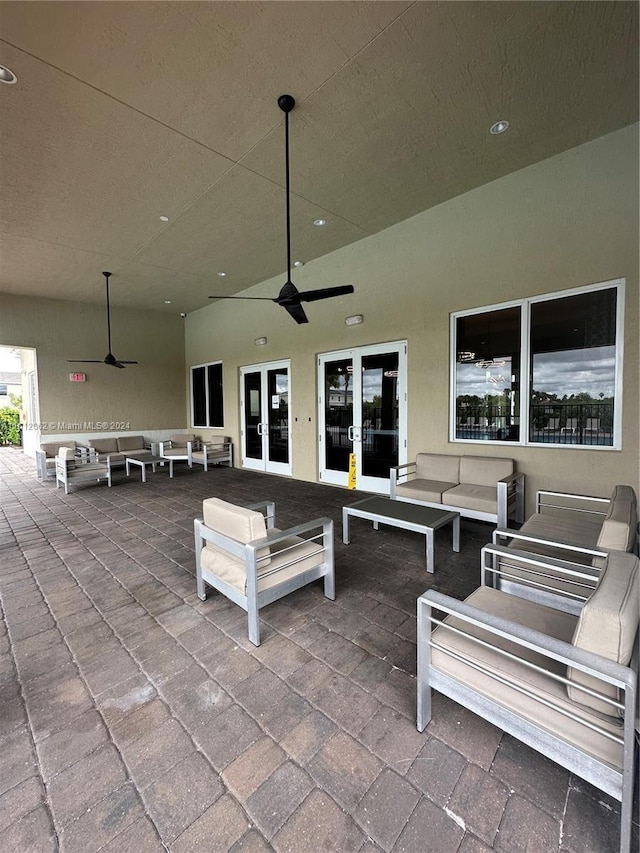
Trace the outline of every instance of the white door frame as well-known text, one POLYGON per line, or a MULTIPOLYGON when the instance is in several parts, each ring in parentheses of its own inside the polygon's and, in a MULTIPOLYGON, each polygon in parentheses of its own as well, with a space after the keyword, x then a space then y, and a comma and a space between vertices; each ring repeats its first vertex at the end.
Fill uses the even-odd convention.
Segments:
POLYGON ((394 341, 322 353, 317 357, 318 407, 318 434, 319 480, 324 483, 330 483, 346 487, 348 483, 349 473, 326 468, 327 439, 324 372, 326 362, 351 359, 353 368, 352 375, 353 424, 349 430, 349 435, 352 440, 352 451, 356 456, 356 488, 383 494, 389 494, 390 483, 389 479, 363 475, 364 440, 367 434, 362 422, 363 389, 362 384, 362 359, 367 356, 394 352, 398 354, 398 464, 405 464, 407 460, 407 341, 394 341))
POLYGON ((291 476, 292 471, 291 414, 292 395, 291 390, 291 366, 289 358, 275 361, 255 364, 240 367, 240 406, 241 466, 248 469, 291 476), (283 437, 286 442, 288 462, 284 463, 269 459, 269 427, 271 404, 268 392, 268 375, 271 370, 286 370, 288 379, 288 421, 287 434, 283 437), (258 434, 262 439, 262 458, 258 459, 247 456, 246 447, 246 421, 245 376, 254 373, 260 375, 260 420, 258 424, 258 434))

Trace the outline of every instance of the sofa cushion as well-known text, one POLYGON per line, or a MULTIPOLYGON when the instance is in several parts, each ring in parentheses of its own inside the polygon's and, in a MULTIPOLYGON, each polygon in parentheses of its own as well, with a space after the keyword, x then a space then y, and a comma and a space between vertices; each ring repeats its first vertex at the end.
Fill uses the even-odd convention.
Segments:
POLYGON ((118 448, 117 437, 112 438, 90 439, 87 444, 94 449, 100 454, 107 453, 118 453, 118 448))
POLYGON ((64 442, 60 442, 42 443, 40 446, 40 450, 44 451, 47 459, 54 459, 61 447, 69 447, 75 449, 77 445, 75 441, 66 441, 64 442))
MULTIPOLYGON (((498 481, 514 473, 515 465, 513 459, 507 459, 488 457, 462 456, 460 460, 460 470, 459 483, 480 486, 491 486, 495 488, 498 481)), ((498 511, 494 508, 493 512, 498 511)))
POLYGON ((449 506, 458 507, 480 512, 490 513, 495 516, 497 513, 497 490, 496 486, 488 486, 463 483, 444 492, 442 499, 442 503, 449 506))
MULTIPOLYGON (((622 552, 611 552, 608 556, 595 590, 583 606, 572 640, 576 647, 595 653, 626 666, 630 661, 640 618, 639 560, 635 555, 622 552)), ((570 684, 566 687, 571 700, 605 714, 623 716, 622 712, 612 708, 611 704, 586 693, 570 684)), ((596 680, 575 668, 569 668, 568 677, 573 683, 596 689, 596 680)), ((612 686, 606 692, 600 683, 599 690, 618 700, 618 689, 612 686)))
POLYGON ((459 469, 460 457, 455 455, 436 454, 428 453, 418 453, 416 457, 416 477, 420 479, 445 482, 455 484, 459 483, 459 469))
POLYGON ((145 450, 145 441, 143 435, 128 436, 121 436, 117 437, 117 451, 124 452, 138 450, 145 450))
POLYGON ((396 496, 424 502, 442 503, 442 494, 453 487, 456 483, 433 480, 423 479, 417 479, 410 480, 396 486, 396 496))
MULTIPOLYGON (((267 536, 265 519, 261 512, 240 507, 217 498, 203 500, 203 518, 205 526, 239 543, 244 544, 267 536)), ((201 554, 201 566, 215 576, 241 590, 243 594, 246 581, 245 563, 243 559, 236 557, 213 543, 207 542, 201 554)), ((267 568, 270 562, 268 547, 258 552, 258 567, 259 571, 267 568)))
POLYGON ((170 436, 170 440, 174 449, 180 447, 186 448, 188 443, 191 442, 191 443, 195 442, 196 438, 195 434, 175 434, 170 436))
POLYGON ((604 550, 632 551, 635 547, 637 537, 638 517, 637 502, 634 490, 629 486, 618 485, 614 488, 607 514, 602 524, 602 528, 597 541, 597 545, 604 550))

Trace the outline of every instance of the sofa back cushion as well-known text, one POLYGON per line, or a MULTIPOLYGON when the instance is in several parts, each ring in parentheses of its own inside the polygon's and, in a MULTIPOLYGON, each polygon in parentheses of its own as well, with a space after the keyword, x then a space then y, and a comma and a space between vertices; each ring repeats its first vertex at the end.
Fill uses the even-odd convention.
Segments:
POLYGON ((459 481, 459 475, 460 457, 455 455, 424 453, 418 453, 416 457, 416 478, 439 481, 456 485, 459 481))
MULTIPOLYGON (((631 658, 640 618, 640 560, 632 554, 615 551, 608 555, 595 590, 583 607, 573 637, 573 645, 586 651, 592 652, 626 666, 631 658)), ((569 697, 575 702, 611 716, 623 715, 607 702, 578 689, 570 684, 567 689, 569 697)), ((612 686, 609 690, 603 691, 601 684, 578 669, 569 667, 568 678, 574 683, 597 689, 618 700, 618 689, 612 686)))
POLYGON ((39 448, 46 453, 46 458, 54 458, 58 453, 61 447, 69 447, 75 450, 76 446, 76 441, 67 441, 65 442, 60 442, 42 443, 39 448))
POLYGON ((94 449, 100 454, 105 453, 118 453, 117 437, 112 438, 90 439, 88 442, 88 446, 94 449))
POLYGON ((126 451, 143 450, 145 449, 145 441, 143 435, 136 435, 132 436, 126 435, 128 436, 121 436, 116 439, 117 443, 117 450, 120 452, 126 451))
POLYGON ((189 442, 194 442, 196 438, 194 434, 175 434, 170 436, 170 440, 173 448, 182 447, 186 448, 189 442))
POLYGON ((66 446, 61 446, 58 452, 58 456, 62 459, 66 461, 70 461, 75 459, 75 452, 74 448, 66 446))
POLYGON ((604 520, 597 542, 598 547, 604 550, 634 551, 637 539, 638 516, 637 499, 632 486, 618 485, 614 489, 608 511, 604 520))
POLYGON ((487 457, 462 456, 460 460, 460 483, 474 485, 495 487, 498 481, 514 473, 515 469, 514 459, 507 459, 487 457))

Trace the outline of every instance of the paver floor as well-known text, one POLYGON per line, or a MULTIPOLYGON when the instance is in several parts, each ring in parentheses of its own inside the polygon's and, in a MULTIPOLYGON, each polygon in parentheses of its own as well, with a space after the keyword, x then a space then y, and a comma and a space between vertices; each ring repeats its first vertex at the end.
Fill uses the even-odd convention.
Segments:
POLYGON ((36 479, 34 462, 15 449, 1 449, 0 468, 0 853, 93 853, 231 851, 436 853, 495 851, 610 853, 618 848, 619 804, 443 696, 435 695, 433 721, 422 735, 415 729, 415 598, 430 586, 462 599, 478 584, 479 549, 489 539, 490 526, 462 520, 461 554, 452 553, 450 529, 436 533, 436 571, 426 575, 423 536, 352 521, 350 546, 340 543, 341 506, 363 494, 224 467, 206 472, 177 464, 174 480, 160 469, 144 484, 117 471, 111 490, 104 484, 78 486, 68 494, 36 479), (335 520, 337 599, 325 600, 319 582, 261 610, 262 646, 248 643, 245 612, 212 591, 205 603, 195 596, 193 525, 203 498, 215 496, 242 504, 273 498, 281 529, 324 514, 335 520))

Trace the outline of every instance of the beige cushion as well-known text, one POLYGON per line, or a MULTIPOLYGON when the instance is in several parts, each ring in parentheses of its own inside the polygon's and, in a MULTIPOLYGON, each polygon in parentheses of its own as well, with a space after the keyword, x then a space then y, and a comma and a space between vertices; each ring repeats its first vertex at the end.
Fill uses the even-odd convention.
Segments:
POLYGON ((491 486, 486 486, 462 483, 443 493, 442 502, 447 505, 497 515, 497 488, 495 485, 491 486))
POLYGON ((637 502, 634 490, 630 486, 616 486, 612 495, 610 505, 597 541, 597 545, 604 550, 611 550, 632 551, 635 547, 637 535, 638 517, 637 502))
POLYGON ((71 447, 63 446, 58 450, 58 455, 62 460, 67 461, 75 460, 75 449, 71 447))
POLYGON ((460 460, 460 472, 459 483, 464 484, 495 487, 498 481, 514 473, 515 465, 513 459, 506 459, 487 457, 463 456, 460 460))
POLYGON ((453 455, 422 453, 418 453, 416 457, 416 477, 424 480, 439 481, 455 484, 459 483, 459 471, 460 457, 453 455))
POLYGON ((62 442, 43 443, 39 446, 41 450, 45 451, 47 459, 54 459, 61 447, 70 447, 74 449, 76 448, 76 441, 66 441, 62 442))
MULTIPOLYGON (((573 637, 573 643, 576 647, 595 653, 626 666, 630 661, 640 617, 639 559, 633 555, 622 552, 611 552, 608 556, 595 590, 583 607, 573 637)), ((574 701, 605 714, 622 716, 611 705, 569 685, 568 694, 574 701)), ((574 668, 569 668, 568 677, 574 682, 596 689, 597 685, 593 678, 574 668)), ((601 692, 618 699, 618 689, 613 687, 608 690, 598 687, 601 692)))
POLYGON ((454 483, 441 481, 421 479, 417 478, 398 485, 396 489, 397 496, 419 501, 438 503, 442 503, 442 494, 455 485, 454 483))
MULTIPOLYGON (((618 719, 603 716, 570 700, 563 684, 516 661, 509 660, 495 651, 496 645, 564 677, 567 670, 561 665, 461 621, 449 616, 447 622, 490 643, 488 648, 442 628, 437 628, 432 639, 446 648, 464 652, 472 661, 485 667, 496 676, 509 676, 517 686, 554 703, 563 710, 588 722, 597 724, 618 737, 622 735, 618 719)), ((431 656, 434 666, 480 693, 525 718, 619 769, 622 765, 622 751, 621 746, 575 722, 559 711, 543 707, 539 702, 434 648, 431 656)), ((571 642, 577 621, 577 617, 486 587, 481 587, 467 599, 467 603, 488 613, 505 618, 555 637, 567 643, 571 642)))
POLYGON ((105 453, 116 453, 118 449, 117 437, 112 438, 90 439, 87 444, 94 449, 100 454, 105 453))
POLYGON ((188 443, 191 442, 193 443, 196 439, 195 434, 175 434, 170 436, 170 440, 174 449, 180 447, 186 448, 188 443))
MULTIPOLYGON (((267 536, 265 519, 261 512, 240 507, 217 498, 203 500, 203 520, 207 527, 242 544, 248 543, 267 536)), ((244 562, 208 541, 203 550, 200 564, 214 575, 237 586, 239 576, 243 574, 244 578, 240 583, 244 591, 246 575, 244 562)), ((270 563, 269 549, 265 548, 258 553, 260 568, 266 568, 270 563)))
POLYGON ((124 451, 145 450, 145 441, 142 435, 128 436, 121 436, 116 439, 117 443, 117 450, 122 452, 124 451))

